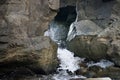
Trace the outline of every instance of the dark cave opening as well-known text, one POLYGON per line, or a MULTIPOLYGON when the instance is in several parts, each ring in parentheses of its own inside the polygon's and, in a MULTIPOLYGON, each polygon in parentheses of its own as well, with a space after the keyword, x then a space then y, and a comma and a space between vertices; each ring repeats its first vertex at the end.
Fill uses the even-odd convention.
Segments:
POLYGON ((59 9, 59 11, 55 17, 55 21, 62 22, 68 22, 66 23, 70 24, 75 21, 77 13, 76 12, 76 6, 65 6, 67 7, 63 7, 59 9))
POLYGON ((108 2, 113 1, 115 0, 101 0, 104 2, 108 2))
POLYGON ((76 11, 76 6, 68 6, 64 7, 61 7, 58 12, 54 19, 53 19, 49 25, 49 30, 48 30, 50 34, 51 35, 49 35, 51 39, 57 43, 60 43, 62 47, 63 45, 64 47, 65 41, 66 41, 69 30, 71 23, 75 21, 76 19, 77 14, 76 11))

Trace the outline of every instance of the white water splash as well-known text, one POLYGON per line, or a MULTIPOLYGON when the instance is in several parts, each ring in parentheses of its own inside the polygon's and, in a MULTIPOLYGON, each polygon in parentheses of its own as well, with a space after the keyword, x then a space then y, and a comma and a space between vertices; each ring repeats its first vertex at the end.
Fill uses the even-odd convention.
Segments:
POLYGON ((101 61, 96 63, 92 62, 87 63, 88 67, 95 66, 100 66, 102 68, 106 68, 114 65, 115 64, 107 60, 102 59, 101 61))
POLYGON ((66 49, 64 49, 58 48, 58 56, 57 56, 61 63, 60 62, 60 67, 57 69, 67 70, 72 72, 73 74, 74 72, 74 71, 78 70, 80 68, 78 64, 79 64, 79 62, 83 59, 81 59, 78 57, 74 57, 74 53, 71 52, 66 49))
POLYGON ((73 78, 77 78, 75 77, 80 78, 87 78, 83 76, 82 76, 78 75, 80 76, 70 75, 66 72, 69 71, 73 73, 73 75, 75 71, 79 69, 80 69, 79 63, 85 59, 83 59, 78 57, 74 57, 74 53, 70 52, 69 50, 65 49, 58 48, 58 56, 57 56, 60 61, 60 67, 58 68, 59 74, 55 74, 53 77, 53 79, 58 80, 68 80, 73 78))

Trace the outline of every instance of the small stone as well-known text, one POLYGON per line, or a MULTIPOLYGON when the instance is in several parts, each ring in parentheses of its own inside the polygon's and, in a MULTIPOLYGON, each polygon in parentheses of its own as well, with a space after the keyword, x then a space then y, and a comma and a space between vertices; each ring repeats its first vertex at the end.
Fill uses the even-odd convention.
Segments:
POLYGON ((88 80, 113 80, 109 78, 87 78, 89 79, 85 79, 88 80))

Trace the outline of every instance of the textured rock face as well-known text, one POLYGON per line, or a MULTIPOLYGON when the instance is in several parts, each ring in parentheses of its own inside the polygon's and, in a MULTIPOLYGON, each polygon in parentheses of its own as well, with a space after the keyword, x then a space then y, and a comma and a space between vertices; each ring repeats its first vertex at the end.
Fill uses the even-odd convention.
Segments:
MULTIPOLYGON (((47 0, 41 1, 43 0, 35 0, 37 1, 29 0, 30 1, 24 0, 2 0, 1 3, 0 8, 1 12, 0 16, 1 14, 0 20, 1 24, 0 25, 0 37, 1 45, 2 49, 5 49, 12 44, 16 44, 19 45, 24 44, 23 42, 22 44, 23 39, 26 40, 32 37, 42 36, 43 35, 45 30, 47 30, 48 26, 48 24, 53 18, 56 14, 58 12, 50 10, 49 6, 49 2, 47 0)), ((54 6, 55 4, 54 5, 53 3, 54 8, 58 9, 59 5, 54 6)), ((27 42, 25 44, 29 44, 29 41, 27 42)))
POLYGON ((74 21, 73 26, 71 26, 73 30, 70 30, 68 36, 67 40, 68 39, 69 40, 67 44, 67 46, 68 50, 69 50, 75 53, 75 55, 79 56, 80 57, 84 57, 88 59, 97 60, 101 59, 106 57, 107 52, 107 48, 106 44, 104 44, 97 40, 97 37, 96 37, 103 29, 101 28, 92 21, 88 20, 80 20, 82 21, 75 22, 74 21), (75 36, 77 37, 74 37, 75 36))
POLYGON ((80 20, 82 21, 75 22, 71 24, 70 28, 71 28, 68 34, 68 39, 66 39, 70 41, 73 37, 74 38, 75 35, 87 35, 85 36, 89 35, 93 35, 94 36, 98 34, 102 31, 102 28, 101 28, 92 21, 90 20, 80 20))
MULTIPOLYGON (((11 68, 16 67, 22 67, 20 66, 24 67, 27 66, 27 68, 32 70, 33 72, 40 73, 45 73, 43 74, 48 73, 54 71, 56 69, 58 61, 57 63, 57 53, 56 55, 57 49, 57 45, 51 41, 48 37, 38 37, 36 38, 31 38, 31 43, 28 47, 27 44, 25 48, 25 46, 21 46, 14 48, 9 49, 5 54, 1 55, 0 60, 0 62, 1 66, 0 64, 1 69, 7 69, 7 66, 11 65, 11 67, 9 67, 8 72, 10 68, 11 71, 11 68), (3 67, 4 66, 6 67, 3 67)), ((28 41, 24 41, 25 44, 28 41)), ((14 44, 13 46, 15 47, 14 44)), ((3 72, 5 72, 4 70, 3 72)))
POLYGON ((81 21, 76 23, 75 26, 76 24, 76 29, 77 35, 95 35, 99 34, 102 30, 100 27, 93 22, 89 20, 81 20, 81 21))
MULTIPOLYGON (((73 28, 76 32, 73 31, 73 34, 78 34, 68 43, 67 47, 70 51, 75 52, 75 55, 77 55, 81 57, 85 57, 89 59, 96 60, 103 58, 106 58, 106 55, 110 57, 110 59, 115 62, 117 66, 120 66, 120 22, 120 1, 118 0, 59 0, 7 0, 0 0, 0 72, 0 76, 2 76, 11 72, 17 67, 19 71, 24 71, 23 69, 29 72, 34 71, 32 72, 41 73, 48 73, 56 69, 57 64, 56 53, 57 47, 55 43, 51 41, 48 37, 43 37, 44 32, 48 29, 48 25, 53 19, 57 13, 59 6, 63 8, 67 6, 71 7, 76 5, 77 17, 76 22, 76 29, 73 28), (8 69, 7 65, 9 65, 13 66, 8 69), (86 35, 81 34, 82 31, 86 35), (21 69, 20 70, 21 67, 25 67, 21 69), (29 69, 31 70, 26 70, 27 69, 25 68, 29 69), (81 27, 78 26, 83 26, 81 27), (89 32, 90 29, 90 34, 89 32)), ((74 11, 76 9, 72 10, 70 7, 68 11, 65 10, 65 14, 66 13, 72 12, 70 13, 67 19, 72 18, 71 15, 74 11)))
POLYGON ((75 53, 75 55, 80 56, 78 57, 82 57, 92 60, 98 60, 106 57, 107 53, 107 46, 104 44, 100 42, 95 39, 95 36, 76 36, 76 37, 69 42, 68 42, 67 46, 68 50, 69 50, 75 53))
POLYGON ((114 22, 114 21, 119 19, 120 21, 120 17, 119 10, 120 10, 119 3, 115 0, 105 0, 107 1, 101 0, 96 0, 98 1, 94 0, 78 0, 77 5, 78 19, 78 21, 82 19, 83 20, 85 19, 94 21, 96 24, 103 28, 106 28, 107 27, 114 22))
POLYGON ((33 68, 32 64, 37 67, 35 69, 40 69, 47 73, 53 71, 55 68, 57 64, 56 63, 56 56, 57 48, 56 44, 51 41, 48 37, 43 37, 44 31, 48 29, 48 25, 49 23, 54 17, 57 13, 56 11, 58 10, 59 6, 59 0, 18 0, 1 0, 0 3, 0 56, 1 54, 0 59, 1 67, 5 65, 12 64, 15 66, 16 63, 20 63, 22 67, 23 66, 22 63, 26 63, 26 65, 32 69, 33 69, 33 68))
POLYGON ((111 78, 112 80, 116 79, 114 80, 119 80, 120 78, 120 68, 113 67, 109 67, 111 68, 108 68, 100 72, 100 70, 96 75, 96 77, 102 77, 106 76, 111 78))
POLYGON ((72 40, 67 43, 68 47, 68 49, 74 52, 75 52, 76 55, 83 56, 89 58, 87 57, 92 57, 92 54, 95 55, 93 54, 98 55, 95 57, 102 55, 104 55, 100 57, 103 58, 106 56, 106 55, 111 57, 112 60, 118 65, 119 65, 119 54, 120 50, 119 47, 120 27, 119 29, 120 21, 120 5, 119 0, 84 0, 79 0, 76 2, 77 14, 77 21, 74 23, 73 24, 73 30, 70 30, 71 34, 69 32, 68 39, 68 40, 72 40), (92 33, 89 33, 89 29, 92 32, 92 33), (97 33, 98 34, 94 34, 93 32, 97 32, 97 33), (83 40, 81 36, 84 36, 84 38, 83 40), (90 37, 89 35, 94 35, 90 37), (74 36, 77 35, 77 37, 74 36), (104 45, 105 47, 102 46, 104 45), (94 26, 93 24, 94 22, 94 26), (96 31, 100 31, 98 32, 96 31), (91 55, 89 55, 90 53, 91 55), (88 55, 85 55, 86 54, 88 55))
POLYGON ((99 38, 101 37, 105 39, 106 37, 106 42, 105 42, 109 47, 108 51, 107 52, 108 54, 111 58, 116 64, 116 65, 120 66, 120 22, 118 21, 119 22, 115 22, 114 24, 107 28, 98 35, 98 39, 99 38))
POLYGON ((76 4, 77 0, 60 0, 60 7, 71 6, 76 6, 76 4))

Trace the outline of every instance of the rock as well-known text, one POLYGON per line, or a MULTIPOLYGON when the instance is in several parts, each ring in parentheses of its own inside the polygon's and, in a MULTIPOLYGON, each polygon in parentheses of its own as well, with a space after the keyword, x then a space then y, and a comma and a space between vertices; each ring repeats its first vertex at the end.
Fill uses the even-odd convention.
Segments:
POLYGON ((60 0, 49 0, 49 7, 53 10, 58 10, 60 6, 60 0))
POLYGON ((74 28, 70 28, 74 30, 70 30, 68 36, 68 40, 72 39, 74 35, 74 34, 72 34, 75 30, 75 35, 95 35, 99 34, 102 30, 102 28, 101 28, 93 22, 89 20, 82 20, 78 22, 75 22, 70 26, 74 28))
MULTIPOLYGON (((54 75, 39 75, 37 76, 33 76, 21 77, 17 77, 13 78, 12 76, 8 78, 2 78, 2 80, 9 80, 7 79, 12 80, 53 80, 52 76, 54 75)), ((14 75, 15 75, 15 74, 14 73, 14 75)))
POLYGON ((109 25, 111 26, 107 28, 102 31, 98 36, 98 37, 109 38, 113 40, 117 40, 120 39, 120 26, 119 28, 120 22, 118 21, 114 23, 115 24, 109 25))
POLYGON ((103 42, 109 46, 108 49, 107 54, 112 58, 110 59, 116 63, 116 65, 120 66, 120 58, 119 60, 120 56, 120 26, 119 28, 120 22, 115 22, 115 23, 101 32, 98 36, 98 38, 103 37, 101 38, 106 39, 106 42, 103 42))
POLYGON ((107 27, 111 24, 114 24, 112 23, 120 20, 120 13, 119 15, 120 6, 119 8, 120 3, 119 3, 115 0, 106 0, 108 1, 100 0, 97 1, 95 0, 90 1, 92 0, 78 0, 77 3, 77 9, 78 17, 78 21, 83 20, 87 20, 85 19, 90 20, 92 20, 94 22, 102 28, 106 28, 107 27))
POLYGON ((67 41, 67 45, 68 51, 69 49, 72 53, 73 51, 75 55, 81 57, 82 57, 93 60, 98 60, 104 58, 106 58, 107 54, 107 45, 104 44, 100 42, 95 39, 95 36, 76 36, 75 38, 68 42, 67 41))
POLYGON ((85 79, 88 80, 113 80, 109 78, 87 78, 89 79, 85 79))
POLYGON ((102 30, 100 27, 93 22, 89 20, 82 20, 80 21, 75 23, 76 30, 77 34, 75 35, 95 35, 99 34, 102 30))
POLYGON ((44 73, 49 73, 55 70, 57 65, 57 55, 56 57, 57 49, 57 45, 53 42, 47 37, 43 37, 44 33, 48 28, 48 25, 50 21, 54 18, 57 13, 56 11, 57 11, 59 7, 59 3, 57 3, 58 0, 53 1, 43 0, 1 0, 0 3, 0 66, 2 69, 5 68, 3 72, 4 73, 14 71, 14 68, 20 66, 26 66, 31 70, 35 72, 40 73, 40 72, 46 74, 44 73), (6 67, 10 65, 12 66, 9 68, 6 67))
MULTIPOLYGON (((26 77, 33 76, 33 78, 36 74, 29 69, 24 67, 16 67, 16 69, 15 67, 13 71, 13 69, 9 69, 9 72, 3 73, 1 76, 1 73, 6 69, 2 68, 0 74, 0 79, 3 80, 9 80, 7 79, 12 80, 20 80, 20 78, 24 78, 26 77), (2 75, 4 74, 9 74, 7 75, 2 75), (11 72, 10 73, 10 71, 11 71, 11 72)), ((22 80, 23 79, 21 79, 21 80, 22 80)))
MULTIPOLYGON (((78 56, 88 58, 92 57, 93 55, 96 56, 96 60, 98 58, 98 59, 108 57, 106 56, 110 55, 108 56, 112 58, 110 59, 116 63, 116 65, 120 66, 119 58, 120 52, 119 54, 120 50, 120 30, 119 23, 120 25, 119 20, 117 23, 117 21, 114 23, 109 27, 103 30, 95 36, 89 36, 89 34, 83 36, 79 36, 79 35, 71 40, 72 41, 68 41, 68 49, 73 52, 78 56), (99 57, 97 57, 98 55, 99 57)), ((68 37, 68 38, 72 36, 71 35, 69 36, 68 37)), ((75 30, 78 32, 77 30, 79 29, 75 30)), ((94 33, 90 34, 92 35, 94 33)), ((94 58, 95 60, 95 57, 94 58)))
POLYGON ((112 41, 111 46, 109 48, 108 53, 111 58, 112 61, 118 66, 120 66, 120 40, 114 40, 116 41, 112 41))
POLYGON ((42 37, 31 38, 31 40, 30 41, 26 40, 22 41, 25 43, 30 42, 30 44, 22 45, 22 44, 18 46, 17 44, 12 44, 10 49, 7 52, 7 53, 0 56, 0 68, 6 70, 4 71, 2 72, 6 72, 10 70, 11 70, 11 68, 14 70, 13 68, 18 67, 25 67, 25 66, 29 69, 36 73, 47 74, 53 72, 55 69, 56 71, 58 61, 57 60, 57 45, 53 42, 47 37, 44 37, 40 36, 42 37), (7 68, 10 64, 11 66, 11 67, 7 68))
POLYGON ((116 0, 119 2, 120 4, 120 0, 116 0))
POLYGON ((76 4, 77 0, 60 0, 60 7, 72 6, 76 6, 76 4))
MULTIPOLYGON (((9 44, 15 43, 19 44, 21 41, 18 40, 28 39, 29 41, 29 36, 31 39, 31 37, 35 38, 34 37, 40 36, 42 35, 43 37, 44 31, 48 29, 48 25, 50 21, 54 18, 57 13, 56 11, 52 11, 49 7, 49 2, 47 0, 41 1, 43 0, 34 0, 36 1, 28 0, 30 1, 25 0, 19 1, 21 0, 5 0, 3 1, 4 0, 0 1, 1 5, 0 3, 0 13, 1 11, 0 16, 0 51, 1 49, 0 53, 4 53, 4 52, 9 46, 9 44)), ((29 42, 25 42, 27 43, 23 43, 25 44, 29 44, 29 42)), ((57 7, 57 4, 56 5, 57 7)))
POLYGON ((104 70, 97 73, 95 77, 109 77, 113 80, 120 80, 120 68, 115 67, 112 67, 108 68, 104 70))

